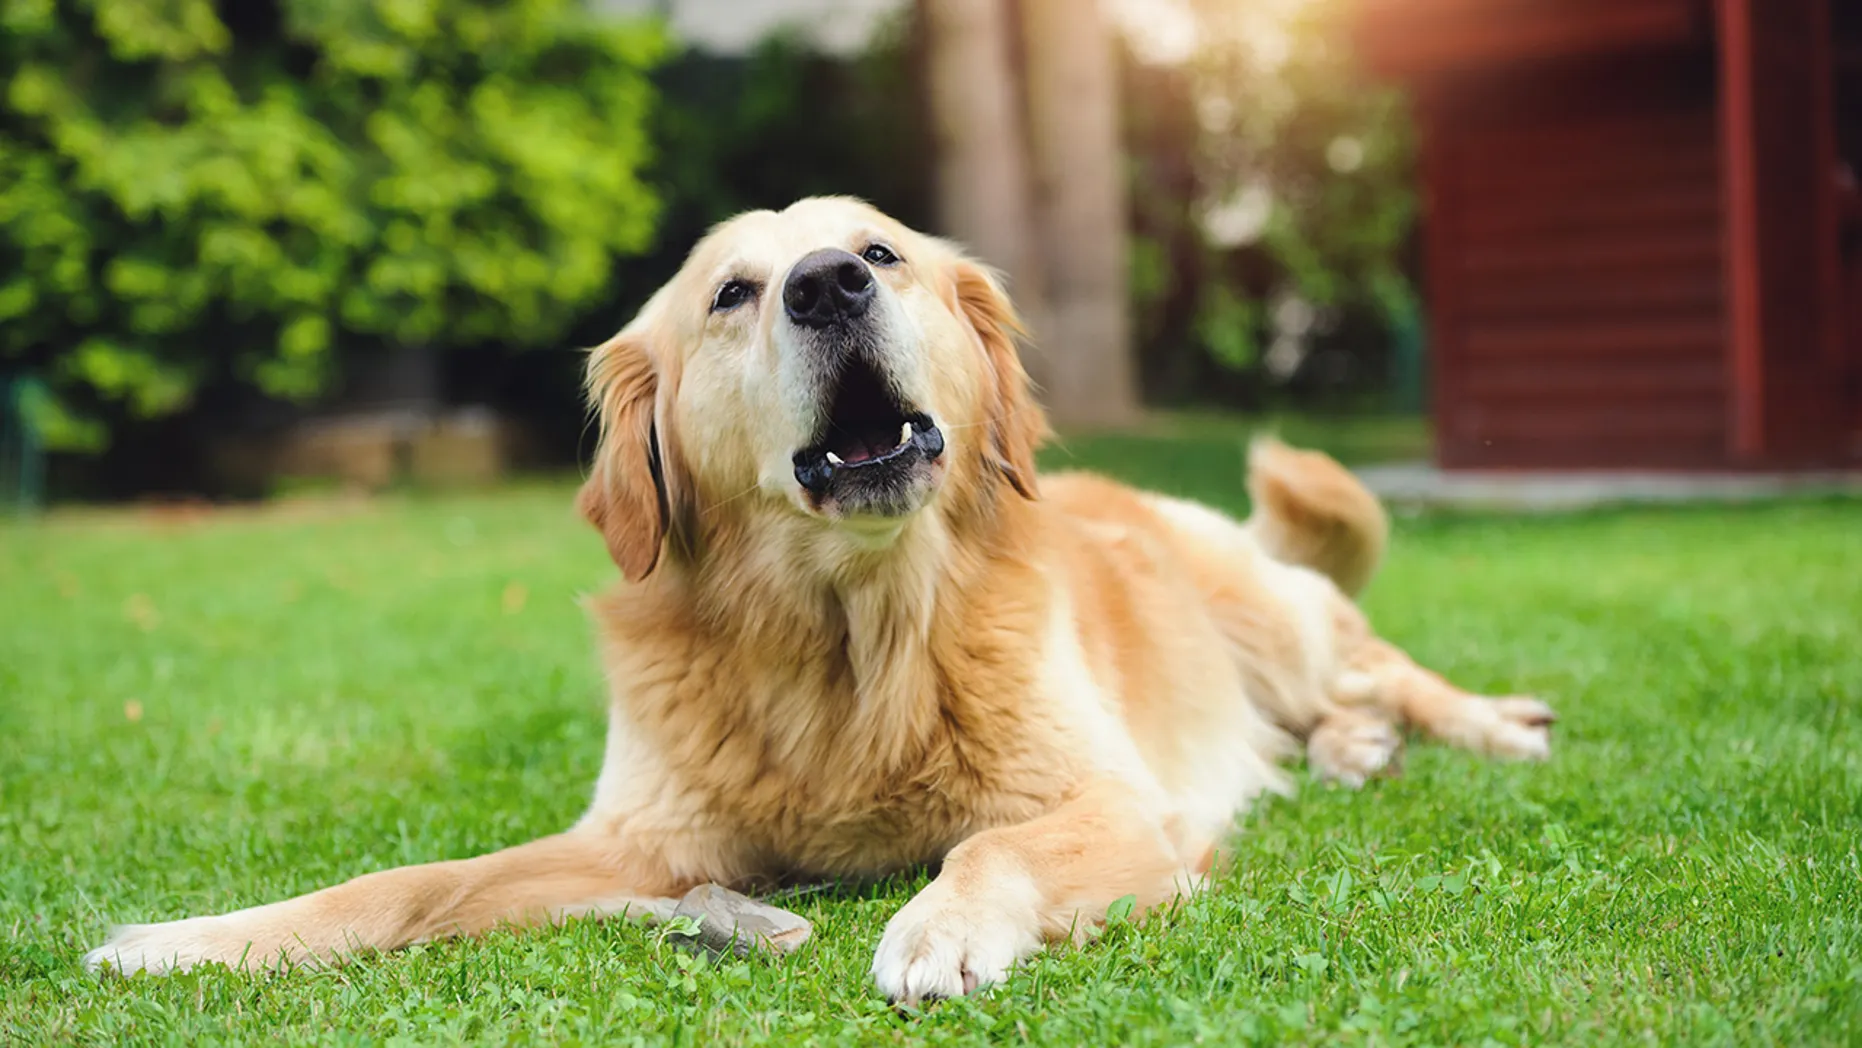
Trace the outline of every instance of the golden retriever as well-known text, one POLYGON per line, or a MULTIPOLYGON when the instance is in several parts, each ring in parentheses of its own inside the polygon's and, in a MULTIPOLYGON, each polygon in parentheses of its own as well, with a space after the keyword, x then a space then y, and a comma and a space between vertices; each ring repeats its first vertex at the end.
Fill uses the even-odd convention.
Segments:
POLYGON ((1356 785, 1390 764, 1402 724, 1492 756, 1545 758, 1552 712, 1534 699, 1484 699, 1456 688, 1376 637, 1349 595, 1367 582, 1385 546, 1387 521, 1377 501, 1332 459, 1263 442, 1249 456, 1254 515, 1247 521, 1087 475, 1036 477, 1035 453, 1047 430, 1017 356, 1017 320, 996 278, 949 243, 914 232, 860 202, 830 197, 740 216, 710 233, 630 325, 591 354, 588 383, 603 435, 578 507, 603 535, 626 583, 590 603, 610 690, 611 724, 603 767, 586 815, 566 832, 486 856, 376 872, 306 896, 226 914, 123 928, 86 958, 93 967, 170 971, 205 962, 261 967, 577 916, 665 912, 667 900, 704 881, 742 884, 772 877, 872 875, 941 862, 936 878, 889 921, 871 969, 886 996, 904 1002, 955 995, 995 982, 1044 943, 1084 934, 1128 895, 1143 909, 1197 888, 1238 813, 1259 793, 1286 785, 1276 764, 1299 739, 1318 775, 1356 785))

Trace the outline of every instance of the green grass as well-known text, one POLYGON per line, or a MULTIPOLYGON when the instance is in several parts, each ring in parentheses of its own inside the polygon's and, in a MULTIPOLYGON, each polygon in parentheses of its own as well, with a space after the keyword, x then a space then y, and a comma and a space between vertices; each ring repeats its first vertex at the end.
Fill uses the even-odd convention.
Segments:
MULTIPOLYGON (((1804 502, 1732 509, 1617 512, 1534 520, 1424 518, 1405 522, 1368 603, 1387 634, 1467 685, 1542 693, 1564 713, 1551 764, 1506 767, 1430 745, 1412 749, 1404 776, 1353 793, 1310 787, 1247 817, 1236 869, 1213 890, 1153 922, 1115 925, 1096 946, 1042 956, 994 994, 900 1018, 879 1000, 864 973, 883 923, 916 882, 794 904, 818 925, 815 942, 787 962, 714 964, 694 960, 637 926, 614 922, 416 947, 330 971, 95 980, 78 963, 112 921, 174 918, 273 900, 382 866, 470 855, 560 829, 580 812, 597 770, 603 727, 595 663, 576 598, 614 577, 596 538, 571 516, 568 487, 549 484, 478 496, 398 497, 360 506, 273 510, 181 524, 124 513, 69 513, 0 531, 0 1042, 494 1042, 1222 1044, 1862 1043, 1862 502, 1804 502)), ((1240 452, 1219 433, 1074 443, 1075 461, 1106 463, 1140 481, 1238 504, 1240 452)))

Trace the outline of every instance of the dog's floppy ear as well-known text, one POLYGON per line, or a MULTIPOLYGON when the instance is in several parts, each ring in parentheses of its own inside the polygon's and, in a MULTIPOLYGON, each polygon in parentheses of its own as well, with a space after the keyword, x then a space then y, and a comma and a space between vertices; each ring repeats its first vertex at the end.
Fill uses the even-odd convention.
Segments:
POLYGON ((576 499, 579 511, 603 535, 613 559, 629 581, 639 581, 651 573, 660 558, 670 513, 655 421, 659 379, 643 335, 629 327, 592 351, 587 367, 589 403, 598 416, 600 439, 590 475, 576 499))
POLYGON ((981 340, 993 377, 993 402, 989 405, 990 421, 989 452, 995 465, 1023 497, 1037 498, 1035 453, 1049 433, 1046 417, 1035 399, 1017 349, 1017 340, 1026 333, 1008 297, 995 276, 985 267, 965 258, 956 264, 956 285, 958 306, 981 340))

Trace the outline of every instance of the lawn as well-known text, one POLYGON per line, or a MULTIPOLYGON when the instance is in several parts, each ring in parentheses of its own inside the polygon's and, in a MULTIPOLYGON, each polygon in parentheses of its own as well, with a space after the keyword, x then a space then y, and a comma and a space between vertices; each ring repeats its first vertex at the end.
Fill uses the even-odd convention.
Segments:
MULTIPOLYGON (((1411 750, 1404 776, 1352 793, 1311 786, 1246 818, 1236 868, 1213 889, 1152 922, 1116 925, 1093 947, 1043 955, 992 995, 896 1016, 872 991, 865 971, 883 923, 918 881, 791 903, 816 923, 816 941, 784 963, 702 963, 635 925, 613 922, 417 947, 327 971, 95 980, 78 963, 113 920, 159 920, 269 901, 384 866, 475 854, 560 829, 577 816, 596 775, 603 729, 596 668, 577 598, 615 577, 596 537, 573 518, 567 484, 536 484, 484 495, 406 496, 184 517, 84 510, 0 531, 0 1043, 475 1041, 479 1042, 1256 1044, 1862 1043, 1862 501, 1798 502, 1730 509, 1622 511, 1530 520, 1435 517, 1400 521, 1392 559, 1366 599, 1384 632, 1466 684, 1545 695, 1563 712, 1550 764, 1506 767, 1430 745, 1411 750)), ((1073 442, 1071 459, 1239 508, 1239 449, 1231 438, 1192 426, 1165 435, 1073 442)))

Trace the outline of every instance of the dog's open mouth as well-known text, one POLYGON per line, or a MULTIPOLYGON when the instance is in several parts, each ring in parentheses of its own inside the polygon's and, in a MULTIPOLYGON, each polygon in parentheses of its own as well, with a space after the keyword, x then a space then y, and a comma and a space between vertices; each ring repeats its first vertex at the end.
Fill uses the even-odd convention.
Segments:
POLYGON ((851 509, 887 513, 891 494, 916 467, 934 462, 944 451, 944 437, 929 415, 902 403, 871 365, 857 358, 848 362, 838 377, 819 439, 793 456, 797 482, 819 499, 831 496, 851 509))

